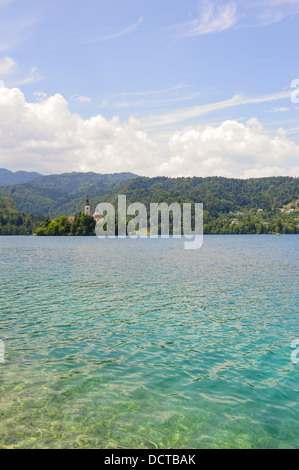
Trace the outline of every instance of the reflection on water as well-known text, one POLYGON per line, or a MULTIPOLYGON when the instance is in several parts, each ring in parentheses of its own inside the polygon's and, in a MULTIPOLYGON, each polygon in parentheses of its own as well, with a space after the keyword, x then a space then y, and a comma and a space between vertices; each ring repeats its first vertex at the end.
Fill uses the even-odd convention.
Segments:
POLYGON ((91 448, 299 448, 298 411, 299 367, 291 362, 291 341, 298 337, 298 236, 206 236, 202 250, 183 251, 183 240, 144 239, 140 240, 99 240, 95 238, 56 238, 0 237, 1 292, 0 339, 6 342, 6 363, 0 365, 0 448, 91 448))

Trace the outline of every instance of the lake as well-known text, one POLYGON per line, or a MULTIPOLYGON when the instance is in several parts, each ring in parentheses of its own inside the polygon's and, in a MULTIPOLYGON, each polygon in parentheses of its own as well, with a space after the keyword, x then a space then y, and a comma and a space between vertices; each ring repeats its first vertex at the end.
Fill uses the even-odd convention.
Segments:
POLYGON ((298 404, 299 394, 299 365, 291 361, 292 341, 299 338, 298 305, 298 267, 299 237, 295 235, 278 236, 264 235, 205 236, 202 249, 184 251, 182 239, 126 239, 100 240, 95 237, 0 237, 0 271, 1 285, 0 338, 5 344, 5 362, 0 365, 0 448, 147 448, 299 448, 298 404))

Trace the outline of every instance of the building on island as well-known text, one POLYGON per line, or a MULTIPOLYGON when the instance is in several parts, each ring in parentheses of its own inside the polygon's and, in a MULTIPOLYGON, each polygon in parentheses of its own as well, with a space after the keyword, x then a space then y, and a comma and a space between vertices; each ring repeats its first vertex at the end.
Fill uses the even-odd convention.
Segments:
POLYGON ((85 209, 85 214, 87 215, 91 215, 91 213, 89 199, 88 195, 86 196, 85 209))
POLYGON ((96 222, 104 218, 99 214, 96 212, 93 214, 93 217, 96 222))
MULTIPOLYGON (((85 209, 85 214, 87 215, 91 215, 91 208, 88 195, 86 196, 85 209)), ((93 215, 94 220, 97 222, 103 218, 103 217, 96 212, 93 215)))

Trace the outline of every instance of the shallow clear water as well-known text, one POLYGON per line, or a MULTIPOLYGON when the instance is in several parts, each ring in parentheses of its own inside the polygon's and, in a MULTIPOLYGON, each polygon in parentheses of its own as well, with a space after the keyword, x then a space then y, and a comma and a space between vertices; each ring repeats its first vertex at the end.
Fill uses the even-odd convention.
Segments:
POLYGON ((299 337, 298 314, 298 260, 299 236, 205 236, 202 250, 183 251, 183 240, 142 239, 136 240, 99 240, 95 238, 58 238, 0 237, 0 339, 6 342, 6 362, 0 365, 0 448, 80 448, 299 448, 298 406, 299 392, 299 365, 291 362, 291 341, 299 337))

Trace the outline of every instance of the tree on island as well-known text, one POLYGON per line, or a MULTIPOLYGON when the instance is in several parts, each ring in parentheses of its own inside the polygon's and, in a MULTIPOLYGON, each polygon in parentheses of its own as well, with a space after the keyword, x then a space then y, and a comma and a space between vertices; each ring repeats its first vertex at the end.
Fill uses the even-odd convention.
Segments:
POLYGON ((92 216, 80 212, 79 216, 76 215, 73 224, 69 221, 68 217, 62 216, 52 221, 48 218, 45 220, 44 225, 36 230, 36 235, 39 236, 88 236, 95 235, 95 227, 96 223, 92 216))

